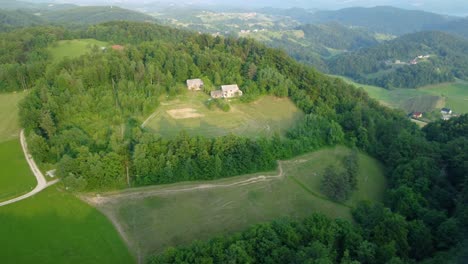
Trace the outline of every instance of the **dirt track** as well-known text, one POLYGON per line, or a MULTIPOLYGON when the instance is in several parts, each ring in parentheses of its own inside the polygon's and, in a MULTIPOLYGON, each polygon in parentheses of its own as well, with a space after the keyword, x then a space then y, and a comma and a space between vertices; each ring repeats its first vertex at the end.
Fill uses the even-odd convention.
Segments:
POLYGON ((78 197, 95 207, 105 215, 106 215, 115 227, 120 235, 127 245, 136 256, 138 263, 142 263, 142 257, 139 251, 139 247, 133 243, 126 233, 124 228, 118 220, 112 208, 112 203, 118 203, 120 199, 139 199, 159 195, 166 195, 183 192, 212 189, 217 188, 223 188, 248 185, 272 180, 284 177, 284 172, 282 166, 282 161, 278 161, 278 175, 261 175, 246 179, 224 184, 201 184, 190 187, 177 188, 157 189, 146 187, 135 188, 127 192, 121 193, 106 193, 98 195, 82 195, 78 197))
POLYGON ((112 193, 104 194, 93 196, 81 196, 82 199, 94 206, 98 206, 106 203, 115 201, 121 198, 130 199, 139 199, 153 196, 158 195, 164 195, 190 191, 209 189, 219 188, 223 188, 248 185, 264 181, 268 181, 272 180, 276 178, 280 178, 284 176, 284 174, 281 161, 278 161, 278 175, 263 175, 257 176, 244 180, 242 180, 226 184, 201 184, 190 187, 177 188, 159 189, 154 190, 146 187, 140 188, 136 188, 128 192, 118 193, 112 193))

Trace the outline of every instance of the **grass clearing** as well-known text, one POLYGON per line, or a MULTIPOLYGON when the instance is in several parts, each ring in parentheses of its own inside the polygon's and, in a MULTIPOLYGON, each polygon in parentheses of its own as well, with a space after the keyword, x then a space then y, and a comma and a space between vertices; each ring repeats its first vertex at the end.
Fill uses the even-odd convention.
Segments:
POLYGON ((18 105, 21 100, 26 96, 27 92, 17 92, 13 93, 0 93, 0 113, 2 113, 0 116, 0 143, 6 141, 19 137, 19 132, 18 109, 18 105))
POLYGON ((108 43, 100 41, 93 39, 76 39, 72 40, 66 40, 58 41, 57 43, 52 45, 49 49, 53 56, 53 61, 57 62, 67 57, 71 59, 71 58, 75 58, 85 54, 91 50, 95 46, 99 47, 104 47, 108 46, 108 43))
POLYGON ((190 182, 167 185, 138 188, 107 195, 102 193, 99 199, 105 199, 105 202, 94 202, 100 210, 115 220, 128 238, 131 250, 142 259, 155 251, 160 251, 170 246, 185 245, 196 239, 208 239, 218 235, 240 231, 253 224, 271 220, 281 217, 304 218, 316 210, 334 218, 351 219, 350 208, 359 200, 381 200, 385 186, 385 179, 380 164, 375 160, 361 153, 359 161, 360 167, 358 184, 359 189, 346 204, 339 204, 326 199, 320 192, 319 185, 322 173, 326 166, 339 162, 350 150, 344 147, 337 147, 318 151, 287 161, 281 161, 284 177, 270 177, 279 173, 275 172, 247 175, 207 182, 190 182))
POLYGON ((468 82, 459 80, 453 83, 446 83, 428 86, 415 89, 404 89, 402 88, 390 90, 375 86, 360 84, 355 82, 348 78, 340 76, 332 76, 340 78, 358 87, 362 87, 370 96, 385 105, 394 108, 400 108, 409 113, 413 111, 428 112, 445 107, 451 108, 455 113, 468 113, 468 82))
POLYGON ((0 208, 0 232, 1 236, 0 243, 0 258, 3 263, 78 263, 82 264, 89 263, 131 263, 135 262, 122 240, 107 218, 92 207, 70 194, 60 191, 55 187, 50 187, 39 194, 17 203, 6 206, 0 208))
POLYGON ((211 110, 206 107, 204 103, 209 99, 209 96, 201 92, 189 92, 171 100, 162 100, 161 104, 147 124, 146 128, 159 135, 166 137, 173 137, 181 131, 185 130, 189 135, 203 135, 209 137, 215 137, 225 135, 231 133, 238 135, 253 137, 264 136, 271 136, 275 133, 282 134, 305 115, 287 98, 278 98, 271 96, 265 96, 254 102, 248 103, 241 103, 234 99, 230 102, 231 108, 229 112, 225 112, 215 107, 211 110))
POLYGON ((20 143, 18 139, 15 139, 0 143, 0 201, 4 201, 24 194, 32 190, 37 185, 36 179, 30 170, 23 153, 20 143))

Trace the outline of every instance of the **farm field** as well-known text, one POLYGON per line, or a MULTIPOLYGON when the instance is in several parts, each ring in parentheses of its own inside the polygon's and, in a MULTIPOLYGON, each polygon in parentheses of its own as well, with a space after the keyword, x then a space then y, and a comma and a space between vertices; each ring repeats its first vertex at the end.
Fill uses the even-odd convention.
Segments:
POLYGON ((4 201, 19 196, 32 190, 37 185, 36 179, 30 170, 23 153, 20 143, 18 139, 14 139, 9 141, 0 142, 0 201, 4 201))
POLYGON ((50 187, 39 194, 23 201, 0 208, 0 232, 1 236, 0 243, 0 258, 2 263, 13 263, 17 264, 26 263, 91 263, 131 263, 135 262, 122 240, 107 218, 95 209, 70 194, 59 191, 56 187, 50 187))
POLYGON ((318 210, 333 218, 351 219, 350 208, 360 200, 368 200, 381 201, 386 183, 380 163, 365 155, 359 154, 360 169, 358 183, 359 189, 347 203, 341 204, 330 201, 320 193, 319 186, 321 175, 326 166, 339 162, 350 150, 342 146, 321 150, 287 161, 281 161, 279 171, 242 176, 207 182, 191 182, 139 188, 97 196, 90 196, 86 198, 90 203, 95 205, 115 223, 128 239, 131 250, 141 259, 155 251, 160 251, 167 247, 187 244, 196 239, 208 239, 215 236, 242 230, 253 224, 271 220, 280 217, 303 218, 318 210))
POLYGON ((424 112, 428 112, 445 107, 451 108, 455 113, 468 113, 468 82, 459 80, 453 83, 446 83, 418 88, 419 89, 398 89, 388 90, 380 87, 367 85, 356 83, 348 78, 338 76, 334 76, 341 78, 347 82, 353 84, 358 87, 362 87, 369 95, 371 97, 392 108, 400 108, 408 112, 417 111, 424 112))
POLYGON ((71 58, 75 58, 85 54, 91 50, 95 46, 101 47, 109 45, 108 43, 100 41, 93 39, 75 39, 73 40, 65 40, 59 41, 55 44, 50 47, 49 49, 53 56, 53 60, 56 62, 61 60, 66 57, 71 58))
POLYGON ((203 135, 209 137, 221 136, 231 133, 238 135, 253 137, 262 136, 271 136, 277 133, 282 134, 296 122, 301 119, 304 115, 288 98, 278 98, 271 96, 265 96, 254 102, 249 103, 231 102, 231 108, 229 112, 224 112, 214 106, 210 111, 204 104, 210 97, 202 92, 189 92, 171 100, 162 100, 161 104, 156 111, 148 121, 145 127, 155 133, 165 137, 172 137, 184 130, 191 135, 203 135))
POLYGON ((0 93, 0 143, 6 141, 16 138, 18 138, 19 134, 18 111, 18 104, 24 97, 28 93, 24 92, 18 92, 14 93, 0 93))

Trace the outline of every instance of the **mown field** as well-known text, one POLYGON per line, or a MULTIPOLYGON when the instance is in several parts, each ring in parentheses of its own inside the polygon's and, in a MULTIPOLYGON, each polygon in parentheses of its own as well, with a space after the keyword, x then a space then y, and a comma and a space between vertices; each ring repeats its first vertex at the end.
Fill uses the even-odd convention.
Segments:
POLYGON ((65 40, 59 41, 50 47, 49 50, 53 56, 53 61, 60 61, 66 57, 71 58, 75 58, 85 54, 91 50, 95 45, 99 48, 108 46, 108 43, 100 41, 93 39, 75 39, 73 40, 65 40))
POLYGON ((231 133, 238 135, 253 137, 262 136, 270 136, 276 133, 282 134, 296 122, 303 117, 303 113, 287 98, 278 98, 270 96, 265 96, 254 102, 250 103, 243 103, 232 101, 230 112, 225 112, 219 109, 215 106, 210 110, 204 104, 210 97, 201 92, 189 92, 171 100, 163 100, 152 117, 147 123, 146 128, 164 137, 172 137, 184 130, 191 135, 203 135, 208 137, 212 137, 224 135, 231 133), (185 118, 182 113, 188 113, 185 118), (176 117, 173 113, 179 113, 176 117))
POLYGON ((23 153, 20 143, 18 139, 13 139, 13 140, 2 142, 0 144, 0 201, 2 201, 19 196, 32 190, 37 185, 36 179, 30 170, 23 153))
POLYGON ((6 93, 0 94, 0 179, 0 202, 23 194, 31 190, 36 184, 36 180, 30 171, 23 154, 19 140, 18 108, 18 104, 20 101, 26 94, 25 92, 19 92, 15 93, 6 93))
POLYGON ((388 90, 380 87, 360 84, 356 83, 346 77, 335 76, 364 89, 369 95, 371 97, 379 101, 385 105, 395 108, 400 108, 409 113, 413 111, 428 112, 445 107, 451 108, 456 113, 468 113, 468 82, 459 80, 453 83, 446 83, 418 88, 419 89, 398 89, 388 90))
POLYGON ((37 195, 23 201, 0 208, 0 263, 28 263, 75 263, 79 264, 110 263, 131 263, 135 262, 125 245, 107 218, 92 207, 79 200, 70 194, 59 191, 53 186, 37 195))
POLYGON ((341 204, 330 201, 321 194, 319 187, 322 171, 330 164, 341 164, 340 161, 350 150, 341 146, 322 150, 287 161, 281 162, 285 177, 270 177, 280 172, 254 174, 207 182, 194 182, 139 188, 118 193, 108 196, 100 194, 106 201, 97 202, 98 206, 105 214, 115 218, 130 241, 132 251, 141 258, 155 251, 160 251, 169 246, 183 245, 197 239, 208 239, 214 236, 242 230, 253 224, 282 217, 302 218, 318 211, 335 218, 351 219, 350 208, 360 200, 368 200, 381 201, 385 185, 385 179, 380 164, 375 160, 363 154, 359 154, 359 189, 347 203, 341 204))
POLYGON ((17 92, 15 93, 0 93, 0 142, 8 141, 15 138, 19 137, 18 109, 18 104, 24 97, 28 93, 24 92, 17 92))

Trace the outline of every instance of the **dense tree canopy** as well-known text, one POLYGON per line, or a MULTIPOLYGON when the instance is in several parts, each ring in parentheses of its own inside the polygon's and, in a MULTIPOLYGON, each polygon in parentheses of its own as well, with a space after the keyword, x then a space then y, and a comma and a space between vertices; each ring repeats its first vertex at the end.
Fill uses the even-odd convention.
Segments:
POLYGON ((327 62, 329 71, 335 74, 348 76, 359 82, 371 84, 387 88, 413 88, 431 84, 452 81, 456 78, 464 79, 468 79, 468 58, 465 51, 468 50, 468 40, 441 32, 420 32, 403 36, 394 40, 386 42, 372 47, 359 50, 355 52, 345 53, 334 57, 327 62), (429 58, 421 59, 416 57, 429 55, 429 58))

